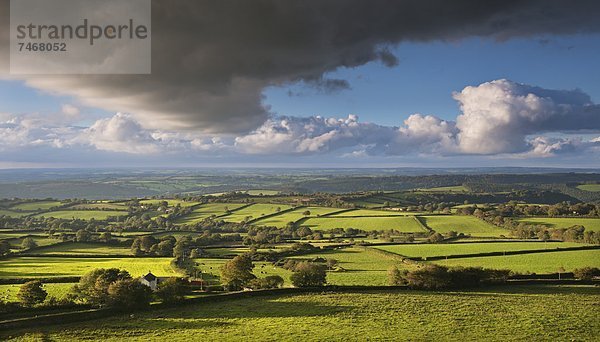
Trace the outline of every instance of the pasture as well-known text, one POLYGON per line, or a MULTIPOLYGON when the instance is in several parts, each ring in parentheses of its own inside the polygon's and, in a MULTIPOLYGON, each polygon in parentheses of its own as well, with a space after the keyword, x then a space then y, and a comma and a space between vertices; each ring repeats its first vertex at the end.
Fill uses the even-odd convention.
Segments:
POLYGON ((128 215, 128 211, 102 210, 60 210, 58 211, 54 211, 42 213, 34 216, 37 217, 53 218, 62 219, 77 219, 88 220, 92 219, 97 220, 105 220, 111 217, 125 216, 128 215))
MULTIPOLYGON (((75 283, 44 283, 43 288, 48 292, 48 298, 52 296, 58 299, 65 297, 75 283)), ((18 301, 17 295, 19 291, 21 284, 10 284, 8 285, 0 285, 0 299, 9 302, 14 302, 18 301)))
POLYGON ((508 269, 520 273, 557 273, 561 268, 567 271, 572 271, 577 268, 588 267, 598 267, 600 264, 600 250, 586 250, 584 251, 568 251, 528 254, 499 256, 481 257, 471 257, 434 261, 435 263, 446 266, 454 266, 477 267, 500 269, 508 269))
POLYGON ((401 216, 414 215, 418 213, 402 212, 399 211, 381 210, 359 209, 357 210, 353 210, 331 215, 331 217, 366 217, 389 216, 401 216))
POLYGON ((398 259, 373 250, 357 247, 331 251, 327 251, 306 255, 292 257, 292 259, 311 259, 319 257, 326 259, 337 259, 341 269, 327 272, 327 280, 328 284, 337 285, 388 285, 388 279, 387 273, 390 267, 395 266, 402 268, 408 267, 398 259))
POLYGON ((240 209, 235 211, 228 215, 223 217, 223 220, 231 222, 240 222, 245 221, 249 217, 252 219, 257 219, 263 216, 276 213, 280 211, 285 210, 291 208, 290 206, 282 204, 274 204, 261 203, 257 204, 254 204, 245 208, 240 209))
POLYGON ((0 278, 29 278, 52 277, 80 276, 96 268, 118 268, 128 270, 132 276, 137 277, 147 273, 149 271, 158 276, 174 276, 178 274, 170 267, 171 257, 163 258, 86 258, 62 257, 14 257, 0 260, 0 278))
POLYGON ((409 257, 421 257, 444 256, 483 253, 528 250, 538 250, 553 249, 571 247, 579 247, 583 244, 566 242, 499 242, 497 243, 467 243, 445 244, 414 244, 398 245, 376 246, 375 248, 401 255, 409 257))
POLYGON ((316 217, 340 210, 336 208, 318 207, 303 207, 295 210, 270 217, 263 219, 259 219, 253 223, 257 225, 270 226, 274 226, 279 228, 283 228, 290 222, 295 222, 301 219, 309 217, 316 217), (310 212, 308 216, 304 215, 306 211, 310 212))
POLYGON ((165 201, 168 203, 168 206, 174 206, 172 207, 179 205, 182 207, 188 207, 193 206, 198 204, 198 202, 193 202, 185 201, 178 199, 145 199, 147 200, 142 200, 141 199, 140 204, 144 204, 155 205, 165 201))
POLYGON ((42 210, 47 210, 51 208, 59 206, 63 204, 59 201, 31 201, 33 202, 28 202, 15 205, 10 208, 14 210, 29 211, 33 211, 31 212, 42 210))
POLYGON ((568 286, 551 288, 539 286, 515 287, 463 292, 382 291, 265 296, 191 305, 157 311, 141 312, 131 316, 127 314, 91 321, 17 331, 3 332, 3 339, 9 341, 36 340, 68 341, 81 340, 126 341, 158 340, 177 341, 209 340, 220 341, 244 341, 248 340, 267 341, 362 341, 366 340, 449 341, 453 340, 474 341, 593 341, 600 330, 600 308, 597 304, 600 300, 600 294, 597 288, 568 286))
POLYGON ((424 224, 439 233, 444 234, 454 231, 470 235, 476 237, 496 237, 509 234, 509 230, 497 227, 471 216, 443 215, 433 215, 429 216, 420 216, 424 224))
POLYGON ((418 189, 418 191, 427 192, 467 192, 470 190, 464 186, 460 185, 456 185, 458 186, 452 186, 436 187, 430 188, 418 189))
POLYGON ((593 192, 600 192, 600 184, 581 184, 583 185, 578 185, 577 188, 581 190, 593 192))
POLYGON ((208 204, 203 204, 194 209, 190 214, 180 218, 175 223, 182 224, 192 224, 201 221, 214 215, 215 216, 224 215, 229 210, 234 210, 241 207, 245 205, 240 203, 206 203, 208 204))
POLYGON ((79 204, 71 206, 68 207, 69 210, 84 210, 88 209, 105 210, 127 210, 127 207, 121 203, 87 203, 85 204, 79 204))
POLYGON ((576 225, 580 225, 584 226, 586 230, 596 231, 600 231, 600 219, 596 218, 543 218, 530 217, 526 218, 518 219, 517 221, 532 225, 544 225, 550 228, 567 228, 576 225))
POLYGON ((407 216, 371 217, 345 217, 327 216, 329 217, 315 218, 310 218, 302 223, 303 226, 307 226, 315 230, 329 230, 339 228, 351 228, 360 229, 365 231, 384 230, 395 230, 406 233, 426 232, 417 221, 416 222, 414 217, 407 216))
POLYGON ((55 245, 52 245, 36 249, 33 253, 38 254, 78 255, 131 255, 131 249, 127 247, 116 246, 112 246, 104 244, 96 244, 77 242, 70 242, 68 243, 63 243, 55 245))

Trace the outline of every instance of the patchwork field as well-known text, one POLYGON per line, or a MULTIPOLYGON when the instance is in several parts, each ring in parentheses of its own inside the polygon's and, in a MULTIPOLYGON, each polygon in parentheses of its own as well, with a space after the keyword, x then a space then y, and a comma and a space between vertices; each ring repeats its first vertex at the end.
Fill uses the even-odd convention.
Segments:
POLYGON ((62 205, 62 203, 58 201, 34 201, 32 202, 24 203, 16 205, 11 207, 11 209, 16 210, 28 211, 32 211, 47 210, 54 207, 62 205))
MULTIPOLYGON (((220 275, 220 267, 228 261, 227 259, 221 259, 201 258, 194 261, 198 264, 197 269, 201 271, 204 275, 204 279, 212 280, 212 284, 218 284, 220 275)), ((254 262, 255 268, 254 266, 253 273, 260 278, 272 275, 278 275, 283 278, 285 282, 284 286, 290 286, 291 283, 289 279, 291 272, 282 268, 274 266, 272 263, 266 262, 254 262)))
POLYGON ((178 341, 202 340, 229 341, 255 340, 260 341, 350 341, 381 340, 447 341, 459 339, 465 341, 567 341, 593 341, 600 330, 599 290, 592 287, 515 287, 455 293, 388 291, 357 293, 331 293, 259 297, 193 305, 151 312, 137 313, 133 316, 125 315, 85 322, 2 333, 6 341, 36 340, 71 341, 77 340, 130 341, 155 340, 178 341))
POLYGON ((518 219, 519 222, 523 222, 527 224, 538 225, 544 225, 550 228, 567 228, 576 225, 580 225, 584 226, 586 230, 596 231, 600 231, 600 219, 592 218, 536 218, 532 217, 530 218, 526 218, 518 219))
POLYGON ((390 267, 395 266, 402 268, 409 267, 403 264, 396 258, 371 250, 358 247, 332 251, 327 251, 312 254, 293 257, 295 259, 310 259, 318 257, 328 259, 337 259, 342 270, 327 272, 327 283, 334 285, 388 285, 388 277, 387 273, 390 267))
POLYGON ((1 209, 0 210, 0 218, 1 216, 16 217, 20 217, 28 215, 29 214, 31 213, 26 212, 17 212, 9 210, 1 209))
POLYGON ((368 216, 366 217, 375 216, 373 217, 380 216, 408 216, 417 214, 419 213, 402 212, 398 211, 384 210, 377 210, 360 209, 356 210, 353 210, 336 214, 330 216, 335 217, 357 217, 368 216))
POLYGON ((35 217, 44 217, 49 218, 51 217, 59 219, 79 219, 88 220, 92 219, 99 220, 105 220, 110 217, 124 216, 128 214, 128 211, 100 210, 61 210, 57 211, 46 212, 41 214, 35 215, 35 217))
POLYGON ((154 205, 162 202, 165 201, 167 202, 169 206, 175 206, 179 205, 182 207, 187 207, 192 206, 198 204, 198 202, 190 202, 177 199, 148 199, 146 200, 141 200, 140 203, 143 204, 150 204, 154 205))
POLYGON ((595 192, 600 192, 600 184, 585 184, 577 186, 578 189, 586 191, 595 192))
POLYGON ((509 234, 508 230, 497 227, 471 216, 431 215, 433 216, 419 216, 427 226, 439 233, 444 234, 453 231, 460 233, 468 234, 475 237, 496 237, 509 234))
POLYGON ((111 246, 100 244, 95 244, 75 242, 73 243, 62 243, 60 244, 36 249, 33 253, 38 254, 50 254, 73 255, 127 255, 131 254, 131 249, 127 247, 111 246))
POLYGON ((435 261, 434 263, 447 266, 456 266, 475 267, 477 266, 485 268, 506 269, 521 273, 557 273, 561 268, 567 271, 571 271, 577 268, 588 267, 598 267, 600 264, 600 250, 587 250, 585 251, 569 251, 542 253, 514 255, 483 257, 472 257, 435 261))
MULTIPOLYGON (((65 297, 75 283, 47 283, 43 284, 43 288, 47 291, 48 297, 52 296, 59 299, 65 297)), ((19 291, 21 284, 11 284, 9 285, 0 285, 0 299, 9 302, 14 302, 18 301, 17 295, 19 291)))
POLYGON ((421 257, 444 256, 496 252, 528 250, 540 250, 582 246, 584 244, 564 242, 499 242, 497 243, 468 243, 446 244, 415 244, 399 245, 379 246, 373 247, 375 248, 409 257, 421 257))
POLYGON ((171 268, 170 264, 171 258, 80 258, 58 257, 15 257, 0 260, 0 278, 12 278, 29 277, 33 278, 44 277, 80 276, 96 268, 117 268, 126 269, 134 277, 140 276, 150 271, 158 276, 175 276, 176 272, 171 268))
POLYGON ((460 185, 456 186, 454 186, 436 187, 432 188, 418 189, 419 191, 428 192, 466 192, 470 190, 464 186, 460 185))
POLYGON ((303 208, 299 208, 295 210, 278 215, 259 220, 254 222, 256 225, 273 226, 281 228, 285 227, 289 222, 295 222, 303 218, 308 217, 315 217, 334 212, 341 210, 337 208, 317 207, 305 207, 303 208), (307 216, 303 215, 307 211, 311 213, 307 216))
POLYGON ((88 209, 109 210, 127 210, 126 206, 120 203, 89 203, 85 204, 80 204, 68 207, 69 210, 83 210, 88 209))
POLYGON ((406 233, 421 232, 425 232, 425 230, 417 223, 413 217, 394 216, 386 217, 340 217, 330 216, 332 217, 315 218, 311 218, 303 222, 302 226, 307 226, 312 229, 321 230, 328 230, 338 228, 353 228, 367 231, 382 230, 395 230, 406 233))
POLYGON ((256 219, 266 215, 272 214, 277 212, 291 208, 290 206, 281 204, 262 204, 254 204, 250 206, 233 212, 229 215, 223 217, 224 221, 235 222, 243 222, 248 216, 252 219, 256 219))
POLYGON ((240 203, 206 203, 208 204, 203 204, 196 208, 188 215, 177 220, 176 223, 181 224, 192 224, 203 220, 211 216, 216 215, 216 216, 225 214, 229 210, 234 210, 245 205, 240 203))

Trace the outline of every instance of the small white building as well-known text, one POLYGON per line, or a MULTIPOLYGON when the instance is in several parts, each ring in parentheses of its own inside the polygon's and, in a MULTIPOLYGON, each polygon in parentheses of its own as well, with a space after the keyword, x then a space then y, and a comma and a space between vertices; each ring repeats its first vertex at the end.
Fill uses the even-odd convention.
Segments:
POLYGON ((152 291, 156 291, 159 282, 159 278, 154 275, 150 272, 149 273, 145 275, 140 278, 140 282, 144 285, 150 287, 152 291))

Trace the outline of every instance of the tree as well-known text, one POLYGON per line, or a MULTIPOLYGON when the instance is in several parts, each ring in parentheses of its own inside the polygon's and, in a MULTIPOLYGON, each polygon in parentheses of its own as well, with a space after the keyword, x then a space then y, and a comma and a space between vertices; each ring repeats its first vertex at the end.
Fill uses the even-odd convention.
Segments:
POLYGON ((91 233, 83 229, 81 229, 76 232, 76 241, 79 242, 86 242, 91 240, 91 233))
POLYGON ((37 247, 38 245, 33 238, 29 237, 26 238, 22 240, 21 247, 24 249, 29 249, 37 247))
POLYGON ((250 281, 257 277, 251 272, 254 266, 249 255, 243 254, 235 257, 226 263, 221 268, 221 281, 229 290, 239 290, 250 281))
POLYGON ((328 258, 326 264, 327 264, 327 268, 330 270, 334 269, 338 264, 339 263, 338 260, 330 258, 328 258))
POLYGON ((47 292, 43 289, 41 281, 37 280, 33 280, 25 283, 21 286, 17 296, 20 302, 24 304, 29 306, 41 303, 45 300, 47 296, 47 292))
POLYGON ((295 270, 291 277, 292 284, 296 287, 311 287, 322 286, 326 284, 326 273, 325 266, 320 264, 305 262, 303 262, 296 265, 295 270))
POLYGON ((73 287, 72 292, 78 299, 95 306, 104 306, 110 304, 108 289, 111 284, 120 280, 131 279, 130 275, 127 271, 114 268, 108 269, 96 269, 89 272, 82 277, 77 285, 73 287))
POLYGON ((147 286, 140 283, 137 279, 128 278, 118 280, 110 284, 107 290, 108 296, 108 304, 113 307, 125 310, 147 307, 152 299, 152 290, 147 286))
POLYGON ((11 248, 10 244, 6 240, 2 240, 1 242, 0 240, 0 256, 3 256, 9 254, 11 250, 11 248))
POLYGON ((188 290, 188 285, 183 280, 178 278, 172 277, 158 284, 158 287, 155 293, 158 298, 164 303, 174 303, 183 301, 184 297, 188 290))
POLYGON ((308 210, 305 211, 301 214, 304 216, 310 216, 311 214, 312 213, 308 210))

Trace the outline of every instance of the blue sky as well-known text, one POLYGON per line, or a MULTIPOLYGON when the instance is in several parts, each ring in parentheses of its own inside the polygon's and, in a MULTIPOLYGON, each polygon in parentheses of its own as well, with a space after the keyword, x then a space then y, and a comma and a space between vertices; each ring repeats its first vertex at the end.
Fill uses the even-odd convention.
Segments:
POLYGON ((331 116, 344 116, 350 113, 358 114, 362 119, 388 125, 397 125, 412 113, 434 114, 445 119, 454 119, 459 112, 456 101, 451 98, 452 92, 461 90, 467 86, 503 78, 551 89, 581 89, 591 96, 595 103, 600 102, 600 67, 599 63, 600 49, 600 34, 553 37, 520 38, 501 42, 488 39, 472 38, 450 43, 439 42, 427 43, 404 43, 393 50, 399 60, 398 66, 390 69, 376 62, 354 69, 342 69, 329 76, 349 80, 352 88, 335 94, 319 94, 313 89, 297 85, 270 88, 266 92, 266 101, 275 113, 296 116, 318 115, 331 116), (289 91, 301 96, 289 96, 289 91))

